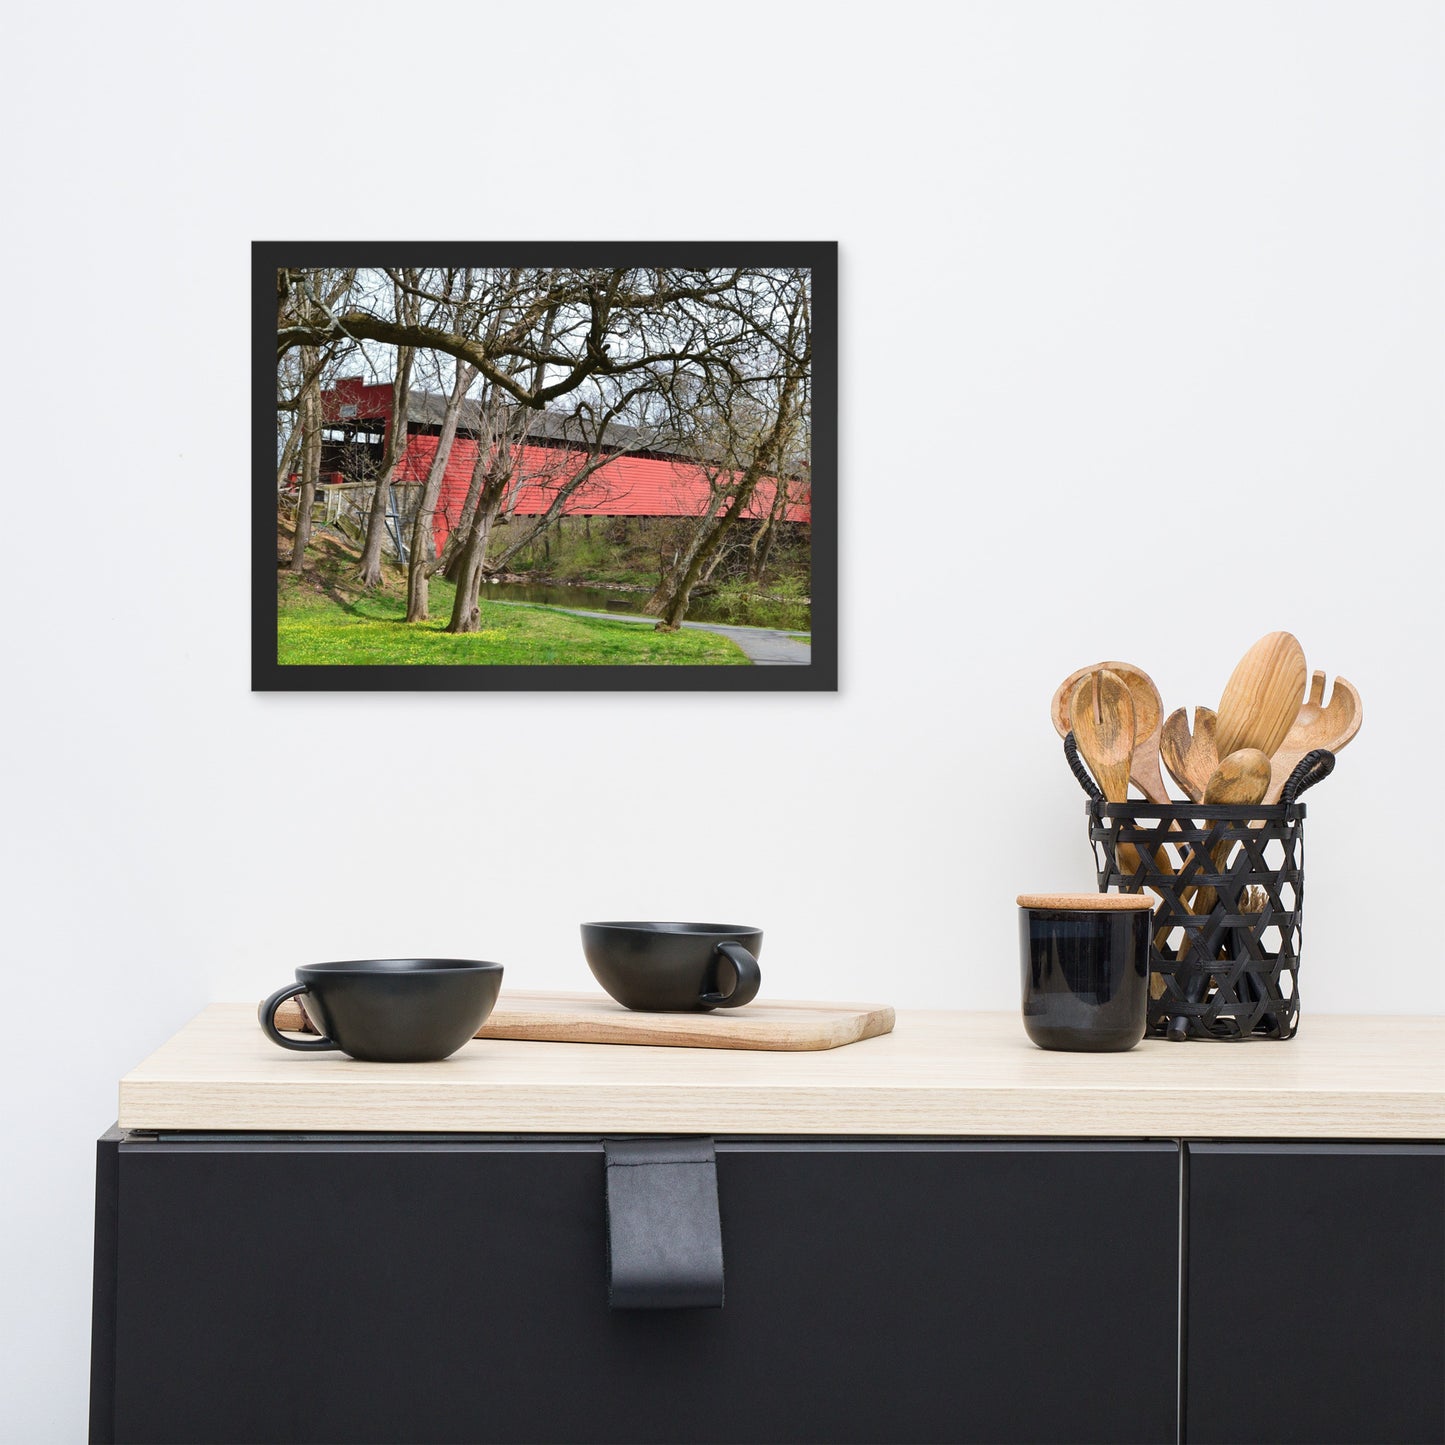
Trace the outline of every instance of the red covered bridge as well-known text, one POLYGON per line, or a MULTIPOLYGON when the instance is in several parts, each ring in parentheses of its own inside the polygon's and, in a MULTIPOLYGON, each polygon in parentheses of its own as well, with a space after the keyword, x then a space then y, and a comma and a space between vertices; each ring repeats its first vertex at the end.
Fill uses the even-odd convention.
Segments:
MULTIPOLYGON (((711 491, 708 474, 695 458, 639 445, 639 433, 633 428, 614 424, 607 429, 604 451, 615 453, 567 498, 562 514, 571 517, 681 517, 702 515, 708 507, 711 491)), ((392 404, 392 383, 367 384, 360 378, 349 378, 324 393, 323 481, 353 481, 374 473, 381 461, 392 404)), ((589 461, 588 451, 572 434, 566 417, 540 411, 528 431, 504 508, 507 515, 525 517, 546 514, 560 489, 589 461)), ((477 456, 477 408, 466 402, 448 460, 435 519, 437 549, 460 517, 477 456)), ((445 402, 436 394, 412 392, 408 406, 408 440, 394 477, 398 483, 424 483, 436 452, 445 402)), ((788 480, 779 521, 807 524, 810 520, 810 484, 806 478, 788 480)), ((759 521, 768 517, 775 501, 777 482, 769 477, 759 483, 743 515, 759 521)))

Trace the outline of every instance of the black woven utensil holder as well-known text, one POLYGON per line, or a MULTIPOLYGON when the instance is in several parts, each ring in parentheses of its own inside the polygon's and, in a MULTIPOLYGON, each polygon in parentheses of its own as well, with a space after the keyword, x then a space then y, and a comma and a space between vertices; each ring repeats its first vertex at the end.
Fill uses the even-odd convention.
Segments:
MULTIPOLYGON (((1172 1019, 1188 1038, 1227 1040, 1292 1038, 1299 1027, 1298 979, 1303 893, 1303 823, 1306 812, 1297 795, 1332 771, 1335 757, 1322 749, 1303 758, 1289 780, 1280 804, 1250 807, 1106 802, 1081 765, 1074 770, 1090 796, 1087 811, 1100 891, 1138 893, 1147 888, 1156 893, 1148 1033, 1164 1035, 1172 1019), (1191 911, 1199 889, 1214 889, 1214 905, 1207 914, 1191 911), (1258 912, 1246 909, 1251 897, 1264 905, 1258 912), (1121 846, 1130 869, 1120 868, 1121 846)), ((1071 733, 1065 747, 1072 768, 1078 760, 1071 733)))

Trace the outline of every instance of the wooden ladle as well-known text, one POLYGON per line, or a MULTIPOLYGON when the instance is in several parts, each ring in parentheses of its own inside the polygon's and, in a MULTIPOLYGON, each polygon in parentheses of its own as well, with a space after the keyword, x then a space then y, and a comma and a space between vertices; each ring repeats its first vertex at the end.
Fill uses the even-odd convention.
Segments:
MULTIPOLYGON (((1109 661, 1078 669, 1061 683, 1052 700, 1051 717, 1061 739, 1071 728, 1071 700, 1080 681, 1090 675, 1106 670, 1118 676, 1127 687, 1133 707, 1134 733, 1130 765, 1130 778, 1146 799, 1157 804, 1170 802, 1160 771, 1160 741, 1163 718, 1162 703, 1158 689, 1149 675, 1131 664, 1109 661)), ((1083 746, 1075 729, 1076 740, 1083 755, 1083 746)), ((1125 801, 1123 797, 1109 801, 1125 801)))
POLYGON ((1336 676, 1328 705, 1323 702, 1326 673, 1317 670, 1312 673, 1309 694, 1298 710, 1293 724, 1272 758, 1272 777, 1264 802, 1272 804, 1278 802, 1290 774, 1304 756, 1315 748, 1324 748, 1336 753, 1355 737, 1362 723, 1362 704, 1358 691, 1343 677, 1336 676))
POLYGON ((1191 802, 1202 802, 1209 781, 1219 765, 1216 743, 1216 715, 1212 709, 1198 705, 1195 709, 1192 734, 1188 724, 1185 709, 1176 709, 1163 724, 1161 735, 1161 751, 1166 769, 1191 802))
POLYGON ((1240 750, 1257 749, 1270 758, 1277 752, 1297 717, 1304 696, 1307 672, 1303 650, 1297 640, 1287 632, 1274 632, 1263 637, 1249 649, 1230 675, 1217 709, 1216 740, 1218 754, 1223 760, 1240 750))

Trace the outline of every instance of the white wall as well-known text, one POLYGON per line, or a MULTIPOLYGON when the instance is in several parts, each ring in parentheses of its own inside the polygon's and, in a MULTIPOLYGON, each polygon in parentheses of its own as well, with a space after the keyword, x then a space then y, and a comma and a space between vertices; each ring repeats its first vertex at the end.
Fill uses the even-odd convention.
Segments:
POLYGON ((1345 672, 1366 698, 1366 727, 1312 805, 1303 1001, 1309 1011, 1445 1011, 1445 970, 1408 906, 1438 895, 1429 760, 1445 698, 1441 664, 1442 12, 1440 5, 1058 5, 893 6, 876 10, 734 3, 725 7, 550 5, 539 24, 524 6, 34 6, 7 22, 16 63, 3 99, 10 217, 3 236, 9 505, 4 910, 8 987, 0 1427, 8 1441, 75 1440, 85 1429, 93 1140, 114 1117, 115 1079, 208 1000, 256 998, 309 958, 413 952, 496 957, 516 985, 584 984, 575 924, 588 917, 721 915, 766 926, 768 990, 986 1010, 1016 1007, 1015 892, 1092 884, 1079 795, 1046 717, 1052 688, 1073 667, 1109 655, 1146 666, 1171 706, 1214 701, 1238 653, 1263 631, 1289 627, 1314 665, 1345 672), (249 691, 249 243, 253 237, 776 237, 841 239, 842 687, 837 696, 253 696, 249 691), (419 794, 400 780, 444 736, 452 771, 419 794), (365 784, 380 753, 397 781, 378 795, 365 784), (404 54, 412 85, 384 76, 404 54))

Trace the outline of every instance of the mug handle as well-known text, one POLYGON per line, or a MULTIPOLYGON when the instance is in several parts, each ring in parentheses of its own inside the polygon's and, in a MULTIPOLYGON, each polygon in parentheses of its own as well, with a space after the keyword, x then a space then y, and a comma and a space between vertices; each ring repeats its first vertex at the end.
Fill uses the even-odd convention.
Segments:
POLYGON ((745 1005, 753 1000, 759 991, 761 980, 760 968, 755 957, 739 943, 729 940, 720 942, 716 945, 715 954, 721 954, 731 961, 736 971, 736 981, 731 991, 725 994, 715 992, 701 995, 700 1002, 712 1007, 733 1008, 745 1005))
POLYGON ((338 1045, 324 1035, 313 1041, 300 1041, 286 1037, 276 1027, 274 1017, 277 1008, 283 1002, 308 991, 309 985, 299 983, 280 988, 259 1006, 258 1017, 262 1029, 272 1042, 284 1048, 297 1051, 334 1051, 339 1049, 338 1045))

